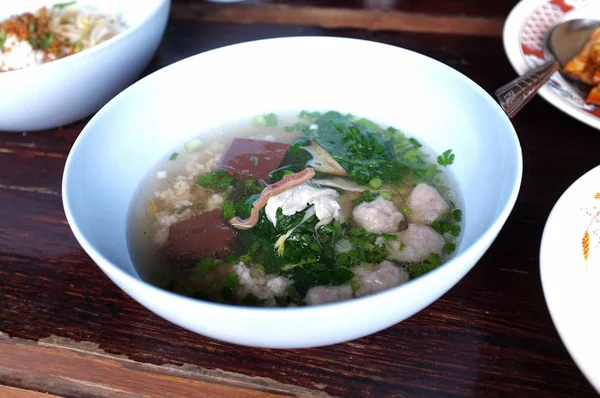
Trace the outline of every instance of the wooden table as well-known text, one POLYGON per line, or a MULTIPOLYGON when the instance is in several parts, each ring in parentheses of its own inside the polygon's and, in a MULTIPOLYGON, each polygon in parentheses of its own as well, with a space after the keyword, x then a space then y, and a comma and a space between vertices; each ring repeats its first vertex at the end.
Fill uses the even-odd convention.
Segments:
MULTIPOLYGON (((94 264, 76 242, 65 219, 60 194, 62 170, 70 147, 87 120, 57 130, 35 133, 0 133, 0 396, 42 397, 42 393, 68 397, 117 396, 211 397, 244 396, 431 396, 584 397, 596 394, 567 353, 554 328, 543 297, 538 266, 539 244, 545 220, 558 197, 578 177, 599 163, 595 149, 600 147, 600 133, 560 112, 538 97, 513 120, 523 146, 524 174, 520 196, 512 214, 496 242, 476 267, 453 289, 434 304, 404 322, 369 337, 344 344, 308 350, 266 350, 236 346, 202 337, 173 325, 146 310, 118 289, 94 264)), ((238 42, 262 38, 301 35, 330 35, 374 40, 416 50, 458 69, 490 92, 515 76, 504 54, 501 41, 501 24, 516 0, 482 1, 478 0, 320 1, 256 1, 233 5, 218 5, 189 0, 174 1, 169 28, 147 73, 196 53, 238 42)))

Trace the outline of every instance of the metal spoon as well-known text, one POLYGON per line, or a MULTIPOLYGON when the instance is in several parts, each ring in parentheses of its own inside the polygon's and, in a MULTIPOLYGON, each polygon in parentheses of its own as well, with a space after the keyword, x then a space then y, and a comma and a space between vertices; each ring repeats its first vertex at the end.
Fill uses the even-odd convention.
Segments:
POLYGON ((600 24, 600 20, 586 19, 575 19, 558 24, 546 33, 544 41, 544 53, 546 62, 542 65, 531 70, 496 90, 495 94, 501 106, 508 116, 512 118, 530 101, 537 92, 557 70, 563 67, 580 52, 591 36, 593 32, 600 24))

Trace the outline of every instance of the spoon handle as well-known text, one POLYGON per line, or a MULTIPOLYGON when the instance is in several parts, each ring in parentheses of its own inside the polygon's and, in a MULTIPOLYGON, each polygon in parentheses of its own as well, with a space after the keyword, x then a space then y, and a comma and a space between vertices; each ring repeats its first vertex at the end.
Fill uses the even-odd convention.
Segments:
POLYGON ((529 71, 525 74, 517 78, 496 90, 495 94, 502 108, 511 119, 514 116, 532 99, 535 93, 543 86, 553 73, 559 69, 559 63, 553 58, 544 64, 529 71))

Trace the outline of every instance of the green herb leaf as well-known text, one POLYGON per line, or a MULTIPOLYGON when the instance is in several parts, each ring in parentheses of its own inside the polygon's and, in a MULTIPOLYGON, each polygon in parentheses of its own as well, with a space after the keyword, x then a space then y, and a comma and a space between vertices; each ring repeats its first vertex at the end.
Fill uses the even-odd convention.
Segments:
POLYGON ((236 213, 235 208, 233 202, 229 201, 225 201, 222 206, 223 216, 225 219, 229 219, 235 217, 236 213))
POLYGON ((417 139, 413 138, 409 138, 408 140, 414 147, 418 148, 422 147, 422 145, 417 139))
POLYGON ((229 287, 233 289, 237 287, 239 285, 240 279, 239 275, 237 274, 231 274, 226 276, 223 280, 223 285, 227 287, 229 287))
POLYGON ((352 179, 360 184, 366 184, 374 178, 378 178, 385 182, 402 180, 406 165, 400 162, 397 156, 395 156, 392 143, 384 138, 380 128, 376 124, 365 119, 348 118, 337 112, 327 112, 314 122, 319 125, 319 129, 305 132, 309 138, 325 149, 348 173, 352 179))
POLYGON ((59 3, 55 4, 54 3, 53 8, 59 9, 63 9, 69 6, 76 4, 76 1, 69 1, 71 2, 59 3))
POLYGON ((308 125, 304 123, 296 123, 296 124, 284 127, 284 131, 289 133, 296 132, 300 131, 306 133, 309 129, 309 125, 308 125))
POLYGON ((223 286, 221 293, 221 297, 225 300, 230 300, 233 296, 233 290, 231 287, 227 286, 225 286, 224 288, 223 286))
POLYGON ((435 253, 431 253, 428 258, 428 260, 432 265, 436 266, 436 267, 441 265, 442 263, 439 254, 435 253))
POLYGON ((363 192, 359 198, 353 200, 352 202, 354 206, 356 206, 364 202, 370 202, 376 199, 376 195, 371 192, 372 191, 367 190, 363 192))
POLYGON ((455 221, 460 222, 462 221, 462 211, 459 209, 455 209, 452 214, 455 221))
POLYGON ((36 23, 32 21, 33 22, 30 22, 28 26, 30 34, 31 33, 35 33, 36 31, 36 23))
POLYGON ((410 265, 409 271, 409 275, 411 279, 414 279, 427 273, 436 268, 436 266, 432 264, 423 262, 425 263, 414 263, 410 265))
POLYGON ((441 220, 437 220, 432 223, 432 227, 437 230, 441 234, 448 233, 455 237, 457 237, 460 235, 461 227, 457 224, 451 220, 443 219, 441 220))
POLYGON ((174 154, 173 152, 169 158, 169 160, 173 160, 172 161, 177 159, 178 155, 177 151, 176 153, 175 151, 174 154))
POLYGON ((225 189, 231 185, 234 181, 233 177, 228 174, 225 170, 218 170, 218 171, 207 173, 203 175, 198 179, 196 183, 201 186, 207 188, 212 188, 225 189))
POLYGON ((383 233, 381 236, 385 239, 388 240, 397 240, 398 238, 398 236, 394 234, 383 233))
POLYGON ((455 155, 453 154, 451 149, 448 150, 442 153, 442 155, 438 156, 437 159, 438 164, 445 167, 451 165, 454 161, 455 155))
POLYGON ((456 250, 456 244, 454 243, 446 243, 443 248, 443 252, 444 254, 449 255, 453 254, 456 250))
POLYGON ((354 292, 359 290, 360 288, 360 287, 357 282, 356 282, 353 280, 349 282, 349 284, 354 292))
POLYGON ((299 115, 299 118, 306 119, 315 119, 320 117, 321 116, 320 112, 317 111, 313 112, 302 110, 299 115))
POLYGON ((0 32, 0 51, 4 51, 4 45, 7 37, 7 33, 3 32, 0 32))
POLYGON ((259 162, 259 159, 256 157, 251 157, 250 159, 254 166, 257 166, 259 162))
POLYGON ((246 305, 247 306, 256 306, 258 305, 260 301, 257 297, 250 293, 251 294, 246 295, 242 300, 242 304, 246 305))
POLYGON ((257 253, 261 246, 261 241, 259 240, 257 240, 253 242, 250 248, 249 252, 252 254, 257 253))
POLYGON ((205 258, 195 265, 195 271, 199 273, 201 276, 205 276, 211 269, 214 269, 215 265, 215 260, 211 258, 205 258))
POLYGON ((303 170, 306 166, 307 162, 313 157, 307 151, 302 148, 311 142, 305 137, 299 137, 293 142, 281 163, 279 168, 271 172, 269 176, 272 182, 276 182, 282 179, 286 175, 296 173, 303 170))

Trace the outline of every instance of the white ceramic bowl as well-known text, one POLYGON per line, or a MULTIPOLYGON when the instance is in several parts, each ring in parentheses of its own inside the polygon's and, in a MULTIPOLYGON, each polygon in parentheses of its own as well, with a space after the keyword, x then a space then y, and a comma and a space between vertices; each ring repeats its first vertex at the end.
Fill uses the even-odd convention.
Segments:
MULTIPOLYGON (((0 74, 0 131, 30 131, 48 129, 71 123, 94 113, 137 78, 149 62, 163 36, 170 8, 170 0, 86 0, 81 3, 97 6, 99 10, 121 16, 129 27, 126 31, 100 44, 82 52, 50 63, 0 74)), ((0 20, 28 11, 33 11, 44 5, 50 6, 61 1, 35 0, 4 1, 0 7, 0 20)))
POLYGON ((361 40, 320 37, 299 37, 251 42, 227 47, 197 55, 167 67, 140 81, 116 97, 93 118, 76 141, 66 163, 63 184, 63 199, 67 218, 76 237, 84 249, 105 273, 125 292, 155 313, 180 326, 213 338, 244 345, 279 348, 298 348, 343 342, 379 331, 411 316, 442 296, 471 269, 490 246, 505 222, 516 200, 522 175, 522 156, 517 136, 508 118, 492 98, 468 78, 441 63, 416 53, 395 47, 361 40), (350 112, 399 128, 425 142, 438 152, 452 148, 456 154, 455 163, 451 166, 464 194, 466 223, 461 245, 456 256, 442 267, 402 286, 365 298, 315 307, 267 309, 229 306, 193 300, 158 289, 140 280, 130 258, 125 235, 129 205, 141 179, 168 152, 193 136, 214 133, 214 128, 235 119, 249 119, 255 115, 270 112, 298 111, 302 109, 350 112))

